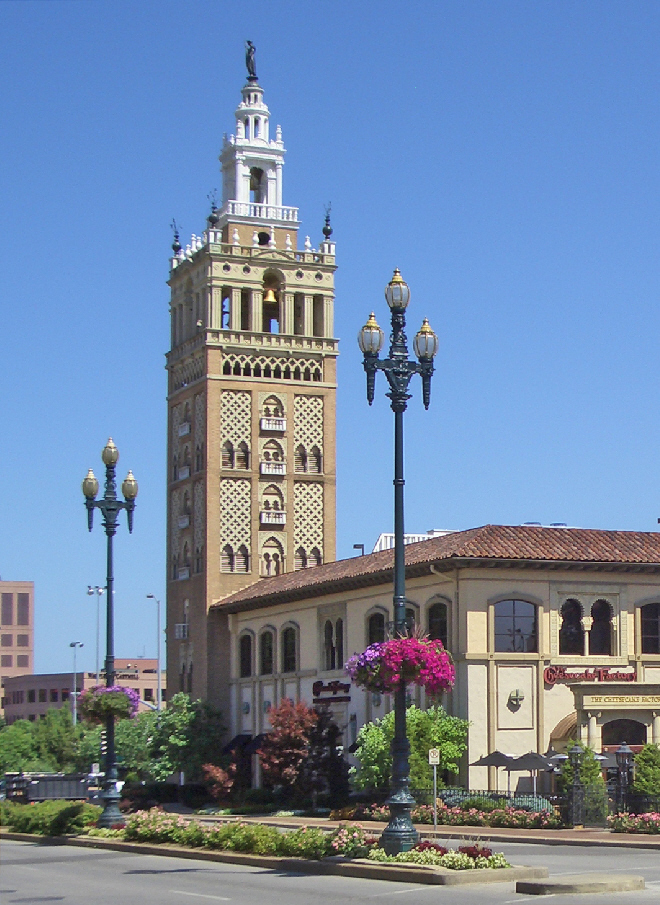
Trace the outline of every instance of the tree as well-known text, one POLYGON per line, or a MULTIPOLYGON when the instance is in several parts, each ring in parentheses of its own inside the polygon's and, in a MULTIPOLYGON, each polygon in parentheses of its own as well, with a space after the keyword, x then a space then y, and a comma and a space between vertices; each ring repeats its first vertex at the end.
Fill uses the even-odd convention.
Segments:
POLYGON ((8 726, 3 727, 0 731, 0 775, 7 772, 42 771, 51 771, 54 765, 50 762, 46 763, 41 760, 35 741, 33 728, 34 724, 25 720, 18 720, 8 726))
POLYGON ((157 715, 153 723, 153 733, 151 745, 151 773, 156 780, 166 780, 172 773, 184 772, 188 779, 203 779, 203 764, 221 764, 222 739, 226 731, 220 711, 205 702, 199 701, 192 702, 187 694, 177 693, 169 702, 167 708, 157 715))
POLYGON ((46 762, 53 762, 55 771, 64 773, 73 772, 76 768, 77 752, 79 742, 84 733, 84 727, 79 724, 74 727, 71 713, 67 707, 58 709, 50 708, 43 719, 38 720, 33 724, 35 743, 40 757, 46 762))
POLYGON ((309 745, 307 758, 302 763, 298 784, 302 793, 322 794, 326 795, 328 804, 332 807, 338 807, 346 801, 350 790, 348 765, 338 745, 341 732, 326 705, 315 709, 317 720, 312 726, 308 736, 309 745))
MULTIPOLYGON (((412 788, 429 788, 432 784, 433 771, 428 762, 428 752, 430 748, 439 748, 441 769, 453 773, 458 773, 458 762, 467 748, 468 721, 449 716, 443 708, 435 705, 423 711, 411 704, 407 709, 407 735, 411 747, 409 760, 410 766, 410 779, 412 788)), ((355 756, 360 762, 359 767, 350 769, 354 785, 359 789, 372 789, 385 790, 389 788, 392 765, 391 746, 394 735, 394 711, 383 718, 362 726, 358 734, 355 756)))
POLYGON ((285 698, 280 705, 268 711, 272 729, 266 736, 257 752, 259 756, 265 787, 272 788, 279 786, 294 791, 298 788, 303 763, 307 757, 310 745, 310 734, 318 720, 318 714, 304 702, 295 703, 285 698))
MULTIPOLYGON (((577 745, 582 751, 579 759, 580 767, 580 781, 585 788, 594 789, 599 792, 605 788, 600 762, 596 758, 594 752, 586 745, 578 740, 577 745)), ((573 782, 573 768, 569 756, 563 764, 561 772, 557 780, 557 787, 560 794, 565 795, 570 794, 573 782)))
POLYGON ((635 768, 633 790, 636 794, 646 795, 654 797, 660 797, 660 746, 650 743, 645 745, 635 757, 635 768))

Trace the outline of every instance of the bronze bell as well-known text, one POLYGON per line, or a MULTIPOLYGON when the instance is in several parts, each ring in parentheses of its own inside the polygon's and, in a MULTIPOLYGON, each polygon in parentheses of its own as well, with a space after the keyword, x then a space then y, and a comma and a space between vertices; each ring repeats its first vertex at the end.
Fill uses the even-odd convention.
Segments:
POLYGON ((273 289, 268 287, 265 292, 263 299, 264 303, 277 303, 277 298, 273 289))

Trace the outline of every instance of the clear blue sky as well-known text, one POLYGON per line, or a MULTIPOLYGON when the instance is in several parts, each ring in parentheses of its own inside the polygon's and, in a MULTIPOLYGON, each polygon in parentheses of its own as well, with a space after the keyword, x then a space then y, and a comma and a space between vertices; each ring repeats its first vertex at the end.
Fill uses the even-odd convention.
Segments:
POLYGON ((71 668, 69 641, 84 641, 83 665, 93 667, 94 607, 86 585, 104 583, 104 538, 100 526, 87 534, 80 482, 89 466, 101 473, 100 452, 109 434, 119 445, 121 478, 130 466, 141 484, 132 538, 123 525, 116 539, 117 655, 155 655, 155 606, 144 595, 164 596, 165 454, 169 223, 175 216, 185 236, 203 230, 208 191, 220 186, 217 156, 245 78, 243 43, 248 37, 257 45, 257 70, 275 123, 281 123, 287 150, 283 203, 300 206, 303 229, 318 244, 325 203, 331 199, 338 256, 336 334, 341 340, 338 401, 338 555, 347 556, 392 526, 392 421, 382 380, 369 410, 355 334, 372 308, 387 326, 383 288, 397 265, 411 286, 410 337, 427 315, 441 340, 430 411, 424 412, 417 383, 406 420, 406 530, 536 521, 592 527, 655 530, 660 513, 658 387, 660 180, 660 4, 653 2, 515 2, 256 2, 6 2, 0 3, 0 167, 2 342, 1 577, 36 581, 38 672, 71 668))

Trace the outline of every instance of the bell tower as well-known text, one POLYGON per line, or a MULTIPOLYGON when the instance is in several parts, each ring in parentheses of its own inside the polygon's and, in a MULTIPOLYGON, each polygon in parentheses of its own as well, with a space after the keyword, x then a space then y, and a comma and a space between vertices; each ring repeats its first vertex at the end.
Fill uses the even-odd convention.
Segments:
POLYGON ((270 113, 256 75, 253 50, 247 57, 248 77, 235 113, 235 133, 224 137, 220 158, 223 190, 222 205, 213 207, 203 231, 182 248, 177 230, 170 265, 171 348, 167 355, 168 385, 168 475, 167 552, 168 686, 226 707, 222 660, 228 664, 228 627, 207 615, 210 604, 251 583, 287 571, 308 568, 335 559, 335 406, 337 341, 333 336, 335 249, 328 215, 317 250, 308 236, 298 249, 298 208, 283 205, 282 179, 285 151, 280 126, 271 139, 270 113))

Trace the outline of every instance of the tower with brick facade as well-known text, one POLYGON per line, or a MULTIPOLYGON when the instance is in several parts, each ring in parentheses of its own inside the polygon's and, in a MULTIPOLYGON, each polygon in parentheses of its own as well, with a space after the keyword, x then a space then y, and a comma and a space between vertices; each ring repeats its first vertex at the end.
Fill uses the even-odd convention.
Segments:
POLYGON ((335 560, 335 403, 337 340, 333 338, 335 248, 327 220, 323 241, 314 249, 308 236, 298 248, 298 208, 283 205, 283 169, 285 150, 279 125, 271 139, 270 114, 256 75, 250 75, 235 113, 235 133, 224 138, 220 159, 223 189, 222 205, 212 210, 203 232, 183 248, 176 235, 171 262, 171 348, 168 354, 167 666, 170 695, 181 690, 225 706, 228 626, 209 614, 210 604, 262 578, 335 560))

